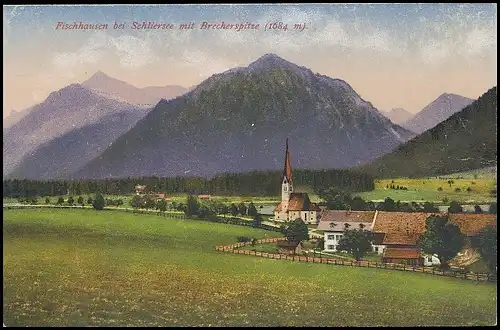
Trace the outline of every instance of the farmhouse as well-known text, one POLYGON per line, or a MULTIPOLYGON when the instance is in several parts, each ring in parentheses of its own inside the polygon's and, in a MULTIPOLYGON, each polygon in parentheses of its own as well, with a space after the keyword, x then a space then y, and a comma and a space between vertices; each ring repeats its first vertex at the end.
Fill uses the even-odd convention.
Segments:
POLYGON ((343 235, 343 232, 346 226, 351 229, 364 227, 362 228, 370 231, 375 213, 375 211, 368 212, 364 211, 354 211, 332 210, 326 210, 321 212, 321 222, 318 224, 317 231, 324 233, 324 245, 325 251, 337 251, 337 246, 339 243, 340 239, 343 235))
POLYGON ((307 193, 303 193, 293 192, 293 187, 291 167, 290 154, 288 148, 288 138, 286 144, 285 161, 284 168, 281 179, 282 197, 281 201, 274 210, 274 219, 284 221, 294 220, 298 218, 302 219, 305 223, 317 223, 317 221, 320 210, 317 204, 311 202, 307 193))
POLYGON ((378 211, 374 218, 372 230, 376 235, 376 239, 374 243, 374 251, 382 255, 382 261, 389 263, 401 263, 413 265, 429 265, 440 262, 435 256, 422 255, 417 247, 417 241, 420 236, 425 230, 425 220, 434 213, 412 212, 392 212, 378 211))
POLYGON ((198 198, 201 200, 209 200, 211 199, 211 195, 198 195, 198 198))
MULTIPOLYGON (((425 231, 426 219, 433 214, 446 215, 445 213, 403 212, 369 211, 322 211, 321 220, 316 230, 324 233, 325 251, 335 251, 347 223, 350 229, 359 228, 359 224, 363 225, 364 229, 372 231, 373 235, 372 250, 382 256, 382 261, 389 263, 403 263, 411 265, 423 265, 427 266, 439 264, 439 260, 436 255, 426 255, 421 253, 417 246, 417 240, 425 231)), ((469 238, 478 234, 480 230, 489 225, 496 226, 496 214, 471 214, 467 213, 453 214, 449 213, 450 222, 457 224, 462 232, 469 238)), ((470 238, 467 243, 466 249, 470 247, 470 238)))

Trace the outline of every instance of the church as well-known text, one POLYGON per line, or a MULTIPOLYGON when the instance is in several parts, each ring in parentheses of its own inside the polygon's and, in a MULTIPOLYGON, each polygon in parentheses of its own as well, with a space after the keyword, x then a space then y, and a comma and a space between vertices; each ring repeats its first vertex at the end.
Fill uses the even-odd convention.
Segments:
POLYGON ((285 221, 294 220, 298 218, 302 219, 306 223, 317 223, 318 217, 321 211, 317 204, 311 202, 307 193, 293 192, 293 186, 291 166, 290 155, 288 147, 288 138, 286 144, 285 160, 284 169, 281 178, 281 201, 274 210, 274 219, 280 221, 285 221))

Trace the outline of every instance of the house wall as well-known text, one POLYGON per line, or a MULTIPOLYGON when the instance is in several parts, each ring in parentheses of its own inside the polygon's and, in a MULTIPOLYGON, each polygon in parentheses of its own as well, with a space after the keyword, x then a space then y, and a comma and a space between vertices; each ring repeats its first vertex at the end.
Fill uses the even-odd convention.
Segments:
POLYGON ((427 266, 440 265, 440 262, 439 257, 438 259, 436 255, 425 255, 423 256, 424 260, 424 266, 427 266))
POLYGON ((378 255, 382 255, 385 250, 387 246, 385 245, 378 245, 374 244, 376 245, 372 245, 372 251, 377 253, 378 255))
POLYGON ((343 234, 339 230, 338 232, 330 231, 325 231, 324 234, 324 250, 327 251, 337 251, 337 246, 343 234))

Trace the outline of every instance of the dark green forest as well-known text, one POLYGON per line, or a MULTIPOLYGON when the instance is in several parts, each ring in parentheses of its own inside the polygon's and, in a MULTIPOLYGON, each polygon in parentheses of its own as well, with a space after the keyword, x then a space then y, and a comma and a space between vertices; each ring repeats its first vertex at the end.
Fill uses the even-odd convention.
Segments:
MULTIPOLYGON (((111 195, 125 195, 134 193, 136 185, 146 185, 151 192, 171 194, 183 193, 190 194, 200 194, 252 196, 278 196, 281 191, 281 171, 253 171, 245 173, 223 173, 212 178, 194 177, 176 177, 172 178, 150 177, 94 180, 56 180, 42 181, 10 179, 3 181, 3 197, 57 196, 66 194, 77 195, 99 193, 111 195)), ((331 169, 327 170, 292 170, 293 181, 295 186, 308 186, 315 192, 326 187, 333 186, 348 192, 370 191, 374 189, 374 178, 367 174, 346 170, 331 169)))

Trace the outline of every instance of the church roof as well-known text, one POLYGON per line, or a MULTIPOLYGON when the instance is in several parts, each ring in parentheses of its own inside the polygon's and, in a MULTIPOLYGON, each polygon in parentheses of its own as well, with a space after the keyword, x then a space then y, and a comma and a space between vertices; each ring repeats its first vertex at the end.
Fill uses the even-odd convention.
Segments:
MULTIPOLYGON (((296 192, 290 194, 290 197, 288 205, 288 211, 320 211, 320 210, 316 203, 311 203, 307 193, 300 193, 296 192)), ((275 207, 274 211, 278 212, 282 212, 282 204, 281 202, 275 207)))
POLYGON ((286 141, 286 147, 285 160, 284 169, 282 175, 282 182, 285 177, 286 177, 287 181, 290 182, 292 181, 291 166, 290 158, 290 154, 288 148, 288 138, 286 141))

